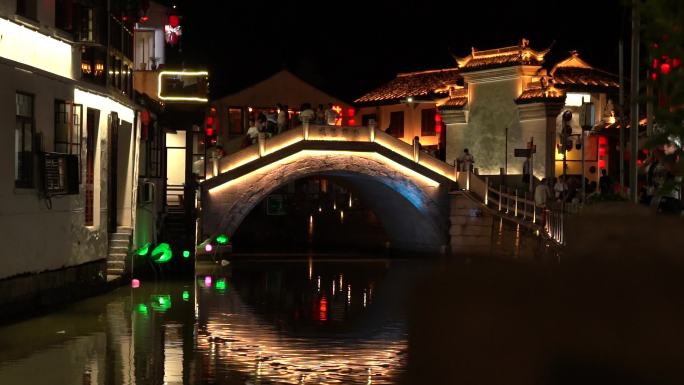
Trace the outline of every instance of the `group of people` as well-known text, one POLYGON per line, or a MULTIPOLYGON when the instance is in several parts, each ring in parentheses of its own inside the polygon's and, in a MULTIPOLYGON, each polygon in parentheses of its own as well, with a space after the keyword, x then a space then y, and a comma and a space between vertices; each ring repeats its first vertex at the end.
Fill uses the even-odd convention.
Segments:
MULTIPOLYGON (((290 128, 290 121, 289 106, 278 103, 275 110, 268 111, 259 113, 255 118, 250 118, 249 125, 245 138, 245 145, 256 143, 259 133, 264 133, 269 137, 283 132, 290 128)), ((300 124, 307 121, 313 124, 328 125, 335 125, 340 116, 338 112, 334 109, 333 103, 328 103, 327 109, 321 104, 314 110, 310 103, 303 103, 300 107, 298 118, 300 124)))

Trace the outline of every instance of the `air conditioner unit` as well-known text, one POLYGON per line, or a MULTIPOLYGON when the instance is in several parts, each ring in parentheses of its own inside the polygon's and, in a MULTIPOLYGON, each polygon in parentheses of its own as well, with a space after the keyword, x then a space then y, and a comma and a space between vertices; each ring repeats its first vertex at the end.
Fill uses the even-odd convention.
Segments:
POLYGON ((61 195, 74 195, 79 193, 79 160, 77 155, 73 155, 58 153, 52 153, 44 152, 40 154, 40 169, 42 173, 41 184, 40 183, 41 190, 46 197, 61 195))
POLYGON ((138 202, 141 204, 146 204, 151 203, 155 201, 155 184, 147 180, 141 180, 139 184, 138 191, 138 202))

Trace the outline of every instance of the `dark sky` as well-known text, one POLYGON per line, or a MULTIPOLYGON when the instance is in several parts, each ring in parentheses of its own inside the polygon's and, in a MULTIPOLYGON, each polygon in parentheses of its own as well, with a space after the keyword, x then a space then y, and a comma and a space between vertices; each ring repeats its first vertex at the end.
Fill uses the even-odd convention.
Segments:
POLYGON ((176 0, 184 21, 183 50, 191 65, 206 65, 210 68, 212 98, 216 98, 258 82, 284 67, 322 89, 344 100, 350 101, 394 77, 399 72, 456 66, 449 51, 459 56, 468 55, 471 45, 481 50, 517 44, 521 37, 528 38, 533 49, 544 49, 555 41, 549 62, 562 59, 573 49, 577 49, 583 58, 595 66, 613 71, 617 71, 617 44, 621 26, 622 11, 620 0, 577 0, 570 2, 541 1, 529 2, 508 1, 502 4, 481 0, 439 2, 426 0, 400 1, 299 1, 275 3, 256 1, 202 1, 176 0))

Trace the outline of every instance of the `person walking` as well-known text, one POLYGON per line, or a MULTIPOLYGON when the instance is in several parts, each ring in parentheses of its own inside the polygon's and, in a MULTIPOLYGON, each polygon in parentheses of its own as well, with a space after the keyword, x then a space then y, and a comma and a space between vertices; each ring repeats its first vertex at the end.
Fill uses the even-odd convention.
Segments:
POLYGON ((599 187, 600 193, 603 197, 604 196, 611 194, 611 189, 612 183, 611 179, 607 174, 607 173, 606 169, 601 169, 601 176, 599 179, 599 187))
POLYGON ((473 155, 469 153, 469 152, 468 148, 465 148, 461 157, 457 158, 460 165, 460 171, 473 171, 473 165, 475 162, 473 155))
POLYGON ((547 219, 548 215, 548 207, 550 199, 552 195, 551 190, 549 185, 549 181, 547 178, 543 178, 540 184, 537 185, 534 192, 534 197, 536 206, 541 208, 542 212, 541 219, 543 228, 546 228, 547 219))
POLYGON ((314 123, 315 112, 312 109, 310 103, 304 103, 301 105, 299 118, 303 125, 304 122, 314 123))

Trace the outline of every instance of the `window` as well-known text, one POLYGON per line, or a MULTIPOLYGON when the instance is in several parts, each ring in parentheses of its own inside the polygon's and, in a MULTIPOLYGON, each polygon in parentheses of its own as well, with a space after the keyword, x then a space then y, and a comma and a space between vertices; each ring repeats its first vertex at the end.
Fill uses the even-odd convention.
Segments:
POLYGON ((77 155, 79 160, 79 183, 80 181, 81 159, 82 118, 82 105, 56 100, 55 103, 55 135, 54 152, 77 155))
POLYGON ((16 14, 30 19, 37 20, 37 9, 36 0, 17 0, 16 7, 16 14))
POLYGON ((65 31, 71 32, 73 29, 73 0, 55 0, 55 26, 65 31))
POLYGON ((230 134, 235 134, 240 135, 244 132, 243 128, 242 119, 242 109, 238 108, 229 108, 229 116, 230 134))
POLYGON ((34 116, 33 95, 21 93, 16 93, 16 114, 15 137, 15 187, 29 188, 33 187, 33 145, 34 123, 34 116))
POLYGON ((387 132, 397 138, 404 138, 404 111, 394 111, 396 112, 391 112, 390 117, 390 123, 387 132))
POLYGON ((369 124, 369 122, 371 119, 376 121, 377 124, 377 118, 376 114, 365 114, 363 115, 362 116, 362 126, 367 127, 369 124))
POLYGON ((430 109, 425 109, 421 111, 421 136, 432 136, 436 135, 435 125, 435 121, 436 109, 432 108, 430 109))

